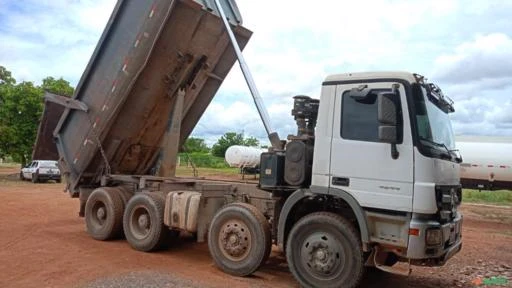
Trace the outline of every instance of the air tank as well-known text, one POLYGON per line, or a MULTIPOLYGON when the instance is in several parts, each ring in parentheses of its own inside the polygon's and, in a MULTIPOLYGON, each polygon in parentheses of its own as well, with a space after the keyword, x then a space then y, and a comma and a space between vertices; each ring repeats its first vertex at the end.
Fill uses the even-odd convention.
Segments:
POLYGON ((243 146, 239 145, 230 146, 226 151, 225 156, 226 162, 232 167, 236 167, 240 168, 245 167, 257 167, 260 163, 260 159, 261 153, 266 152, 266 149, 260 149, 262 148, 243 146))

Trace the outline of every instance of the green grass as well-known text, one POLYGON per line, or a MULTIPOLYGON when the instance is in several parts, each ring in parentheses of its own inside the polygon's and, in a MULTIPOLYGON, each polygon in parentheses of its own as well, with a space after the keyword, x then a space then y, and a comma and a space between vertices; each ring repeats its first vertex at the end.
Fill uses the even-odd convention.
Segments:
MULTIPOLYGON (((199 167, 197 168, 198 172, 198 176, 231 176, 239 174, 239 169, 237 168, 211 168, 199 167)), ((180 176, 193 176, 193 170, 191 167, 181 166, 177 168, 177 175, 180 176)))
POLYGON ((12 168, 21 167, 21 164, 17 163, 10 162, 8 163, 0 163, 0 168, 12 168))
POLYGON ((188 161, 189 159, 193 162, 196 167, 221 168, 229 168, 228 164, 226 162, 223 157, 217 157, 212 155, 208 153, 202 153, 196 152, 198 153, 194 153, 184 154, 185 153, 180 154, 180 157, 182 165, 185 165, 188 161))
POLYGON ((497 191, 481 191, 469 189, 464 189, 463 194, 462 201, 466 203, 479 203, 483 204, 504 205, 512 205, 512 191, 501 190, 497 191))

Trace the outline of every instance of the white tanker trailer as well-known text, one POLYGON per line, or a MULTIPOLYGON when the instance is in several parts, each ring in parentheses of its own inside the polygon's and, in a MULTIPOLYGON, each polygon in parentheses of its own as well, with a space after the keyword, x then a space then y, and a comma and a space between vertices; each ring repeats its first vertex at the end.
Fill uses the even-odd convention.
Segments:
POLYGON ((255 147, 244 146, 238 145, 234 145, 229 147, 226 151, 225 156, 226 161, 230 167, 235 167, 239 168, 242 175, 249 174, 258 174, 259 170, 260 158, 262 153, 267 152, 267 149, 263 149, 255 147))
POLYGON ((464 188, 483 189, 495 190, 498 189, 512 189, 512 142, 507 141, 508 138, 463 138, 455 144, 463 157, 463 162, 460 166, 460 171, 461 183, 464 188))
POLYGON ((236 167, 240 168, 247 167, 257 167, 260 163, 260 157, 262 153, 267 152, 267 149, 263 149, 255 147, 244 146, 238 145, 234 145, 229 147, 226 151, 225 158, 226 162, 232 167, 236 167))

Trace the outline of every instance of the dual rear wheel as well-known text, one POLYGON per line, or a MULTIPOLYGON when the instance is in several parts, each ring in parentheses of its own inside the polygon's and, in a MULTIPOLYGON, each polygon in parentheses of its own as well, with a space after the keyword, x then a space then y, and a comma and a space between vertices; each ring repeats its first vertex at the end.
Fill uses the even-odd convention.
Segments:
MULTIPOLYGON (((154 193, 138 193, 129 198, 121 188, 107 187, 95 189, 88 198, 85 209, 85 214, 87 231, 96 240, 106 240, 118 238, 124 233, 126 239, 134 249, 147 252, 157 250, 164 247, 177 233, 168 229, 164 224, 164 210, 165 200, 162 194, 154 193)), ((253 206, 245 203, 234 203, 225 206, 216 213, 210 225, 208 240, 209 250, 216 265, 227 273, 238 276, 245 276, 254 273, 268 258, 271 251, 271 235, 269 223, 262 213, 253 206)))
POLYGON ((138 193, 133 196, 122 188, 114 187, 102 187, 94 190, 86 202, 85 211, 86 228, 91 237, 97 240, 109 240, 119 238, 124 235, 129 243, 134 249, 147 252, 163 248, 171 236, 175 236, 176 233, 167 229, 164 225, 163 219, 164 215, 164 198, 161 194, 153 193, 138 193))

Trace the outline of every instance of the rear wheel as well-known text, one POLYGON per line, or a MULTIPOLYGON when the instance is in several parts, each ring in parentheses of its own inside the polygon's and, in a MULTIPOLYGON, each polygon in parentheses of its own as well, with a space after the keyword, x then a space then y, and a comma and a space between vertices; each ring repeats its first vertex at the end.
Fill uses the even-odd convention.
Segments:
POLYGON ((245 276, 253 273, 267 260, 271 250, 271 237, 270 228, 267 220, 260 211, 250 204, 242 203, 234 203, 226 206, 217 212, 210 225, 208 240, 209 251, 216 265, 225 272, 237 276, 245 276))
POLYGON ((364 270, 364 259, 358 234, 350 222, 337 214, 325 212, 317 212, 303 217, 294 225, 288 237, 286 251, 287 261, 293 275, 300 283, 304 287, 356 287, 361 280, 364 270))
POLYGON ((91 237, 97 240, 107 240, 117 238, 122 235, 122 222, 124 205, 117 189, 115 188, 102 187, 95 190, 92 193, 88 198, 85 208, 85 218, 87 231, 91 237))
POLYGON ((134 249, 146 252, 152 251, 163 248, 169 239, 170 232, 164 224, 164 200, 163 196, 155 193, 139 193, 131 197, 127 204, 123 218, 123 224, 125 236, 127 240, 134 249))

